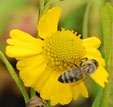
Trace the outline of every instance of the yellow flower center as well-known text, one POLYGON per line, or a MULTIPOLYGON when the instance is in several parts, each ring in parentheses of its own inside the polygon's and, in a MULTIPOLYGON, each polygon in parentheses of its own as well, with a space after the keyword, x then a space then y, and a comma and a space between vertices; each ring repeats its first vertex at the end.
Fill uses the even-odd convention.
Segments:
POLYGON ((78 64, 78 62, 85 54, 85 48, 82 44, 82 39, 81 41, 80 36, 76 36, 76 33, 74 33, 70 31, 66 31, 62 30, 61 32, 59 31, 58 31, 50 36, 50 37, 45 40, 44 39, 45 43, 44 51, 48 61, 48 64, 54 68, 60 70, 58 69, 63 70, 65 70, 73 67, 75 65, 71 64, 70 65, 70 61, 72 63, 78 64))

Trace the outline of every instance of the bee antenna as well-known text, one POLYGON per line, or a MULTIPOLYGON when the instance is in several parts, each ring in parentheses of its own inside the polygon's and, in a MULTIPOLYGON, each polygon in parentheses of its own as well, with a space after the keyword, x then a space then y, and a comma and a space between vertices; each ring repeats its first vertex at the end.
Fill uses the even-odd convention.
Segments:
POLYGON ((83 61, 83 60, 86 61, 89 59, 86 57, 84 58, 83 57, 80 61, 80 67, 82 65, 83 61))

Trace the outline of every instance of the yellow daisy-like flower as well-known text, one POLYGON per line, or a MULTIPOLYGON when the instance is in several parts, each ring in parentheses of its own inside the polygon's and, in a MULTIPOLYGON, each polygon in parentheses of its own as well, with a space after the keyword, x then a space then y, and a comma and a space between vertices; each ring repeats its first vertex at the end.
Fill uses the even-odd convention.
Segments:
POLYGON ((80 59, 87 57, 89 59, 94 59, 99 63, 99 67, 96 71, 91 77, 94 81, 102 87, 104 87, 107 80, 108 74, 104 68, 105 66, 105 62, 101 55, 101 54, 98 50, 99 47, 101 42, 98 38, 94 37, 90 37, 86 39, 80 39, 80 35, 76 36, 78 34, 71 31, 62 29, 61 31, 57 31, 57 29, 59 18, 61 13, 61 9, 60 7, 56 7, 51 9, 42 16, 39 21, 38 28, 37 26, 39 36, 44 39, 35 38, 28 34, 22 31, 15 29, 10 32, 10 36, 11 38, 7 40, 8 45, 9 44, 6 48, 6 54, 10 57, 14 57, 18 60, 17 65, 18 70, 20 70, 19 74, 24 83, 25 86, 34 88, 37 92, 39 92, 41 97, 45 100, 49 100, 51 101, 51 105, 55 105, 59 103, 63 105, 69 103, 72 99, 76 100, 80 93, 83 97, 88 97, 88 93, 83 81, 80 81, 78 84, 74 83, 67 83, 67 84, 58 82, 58 79, 61 74, 68 69, 69 69, 73 68, 72 64, 66 63, 63 62, 73 62, 77 65, 79 63, 80 59))

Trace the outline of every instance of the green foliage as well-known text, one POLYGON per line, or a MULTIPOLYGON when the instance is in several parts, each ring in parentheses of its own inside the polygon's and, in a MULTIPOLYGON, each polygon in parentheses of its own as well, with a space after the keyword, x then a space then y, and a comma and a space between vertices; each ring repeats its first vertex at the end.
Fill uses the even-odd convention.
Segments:
POLYGON ((88 21, 90 9, 92 0, 89 0, 88 4, 87 5, 84 17, 83 26, 83 38, 87 38, 88 36, 88 21))
POLYGON ((3 52, 4 51, 4 47, 5 49, 3 42, 3 36, 9 21, 9 13, 15 9, 20 7, 23 6, 27 5, 27 0, 9 0, 11 1, 7 0, 3 0, 1 1, 0 2, 0 48, 3 52))
POLYGON ((64 28, 70 30, 74 30, 78 32, 79 33, 83 32, 82 31, 83 19, 84 11, 85 13, 86 4, 81 5, 80 7, 76 8, 68 14, 66 15, 68 16, 64 16, 66 17, 62 20, 61 21, 59 25, 59 28, 63 27, 64 28))
POLYGON ((24 97, 25 102, 27 103, 29 101, 29 97, 21 81, 19 77, 16 73, 14 69, 10 63, 9 62, 1 51, 0 52, 0 59, 3 61, 7 68, 11 76, 14 80, 19 88, 24 97))
POLYGON ((32 98, 36 93, 34 89, 32 88, 30 88, 30 98, 32 98))
POLYGON ((112 76, 112 70, 113 70, 112 66, 113 62, 112 64, 113 56, 113 7, 108 3, 106 3, 101 9, 100 11, 101 13, 102 26, 103 30, 103 34, 104 50, 106 64, 106 68, 109 74, 108 82, 105 87, 103 91, 103 95, 101 94, 102 92, 101 93, 102 89, 99 93, 99 96, 97 96, 94 103, 93 102, 93 107, 109 107, 109 102, 111 90, 112 76))
POLYGON ((94 101, 92 107, 100 107, 100 103, 102 99, 103 95, 103 91, 104 90, 100 89, 97 95, 97 96, 94 101))
POLYGON ((48 101, 48 103, 47 107, 53 107, 50 105, 50 101, 48 101))
POLYGON ((112 66, 113 62, 112 64, 113 56, 113 7, 108 3, 106 3, 104 7, 101 8, 101 15, 103 30, 104 47, 105 57, 107 68, 107 70, 109 74, 108 83, 107 83, 105 88, 104 91, 102 102, 102 107, 108 107, 109 105, 109 100, 111 91, 112 75, 112 70, 113 70, 112 66))

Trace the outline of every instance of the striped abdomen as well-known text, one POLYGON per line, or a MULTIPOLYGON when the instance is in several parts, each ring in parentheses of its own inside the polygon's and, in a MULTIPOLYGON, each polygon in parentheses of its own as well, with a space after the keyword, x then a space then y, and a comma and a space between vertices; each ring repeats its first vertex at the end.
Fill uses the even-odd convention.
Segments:
POLYGON ((79 68, 76 68, 68 70, 61 75, 58 80, 63 83, 70 83, 78 81, 84 78, 84 76, 82 72, 81 67, 77 67, 79 68))

